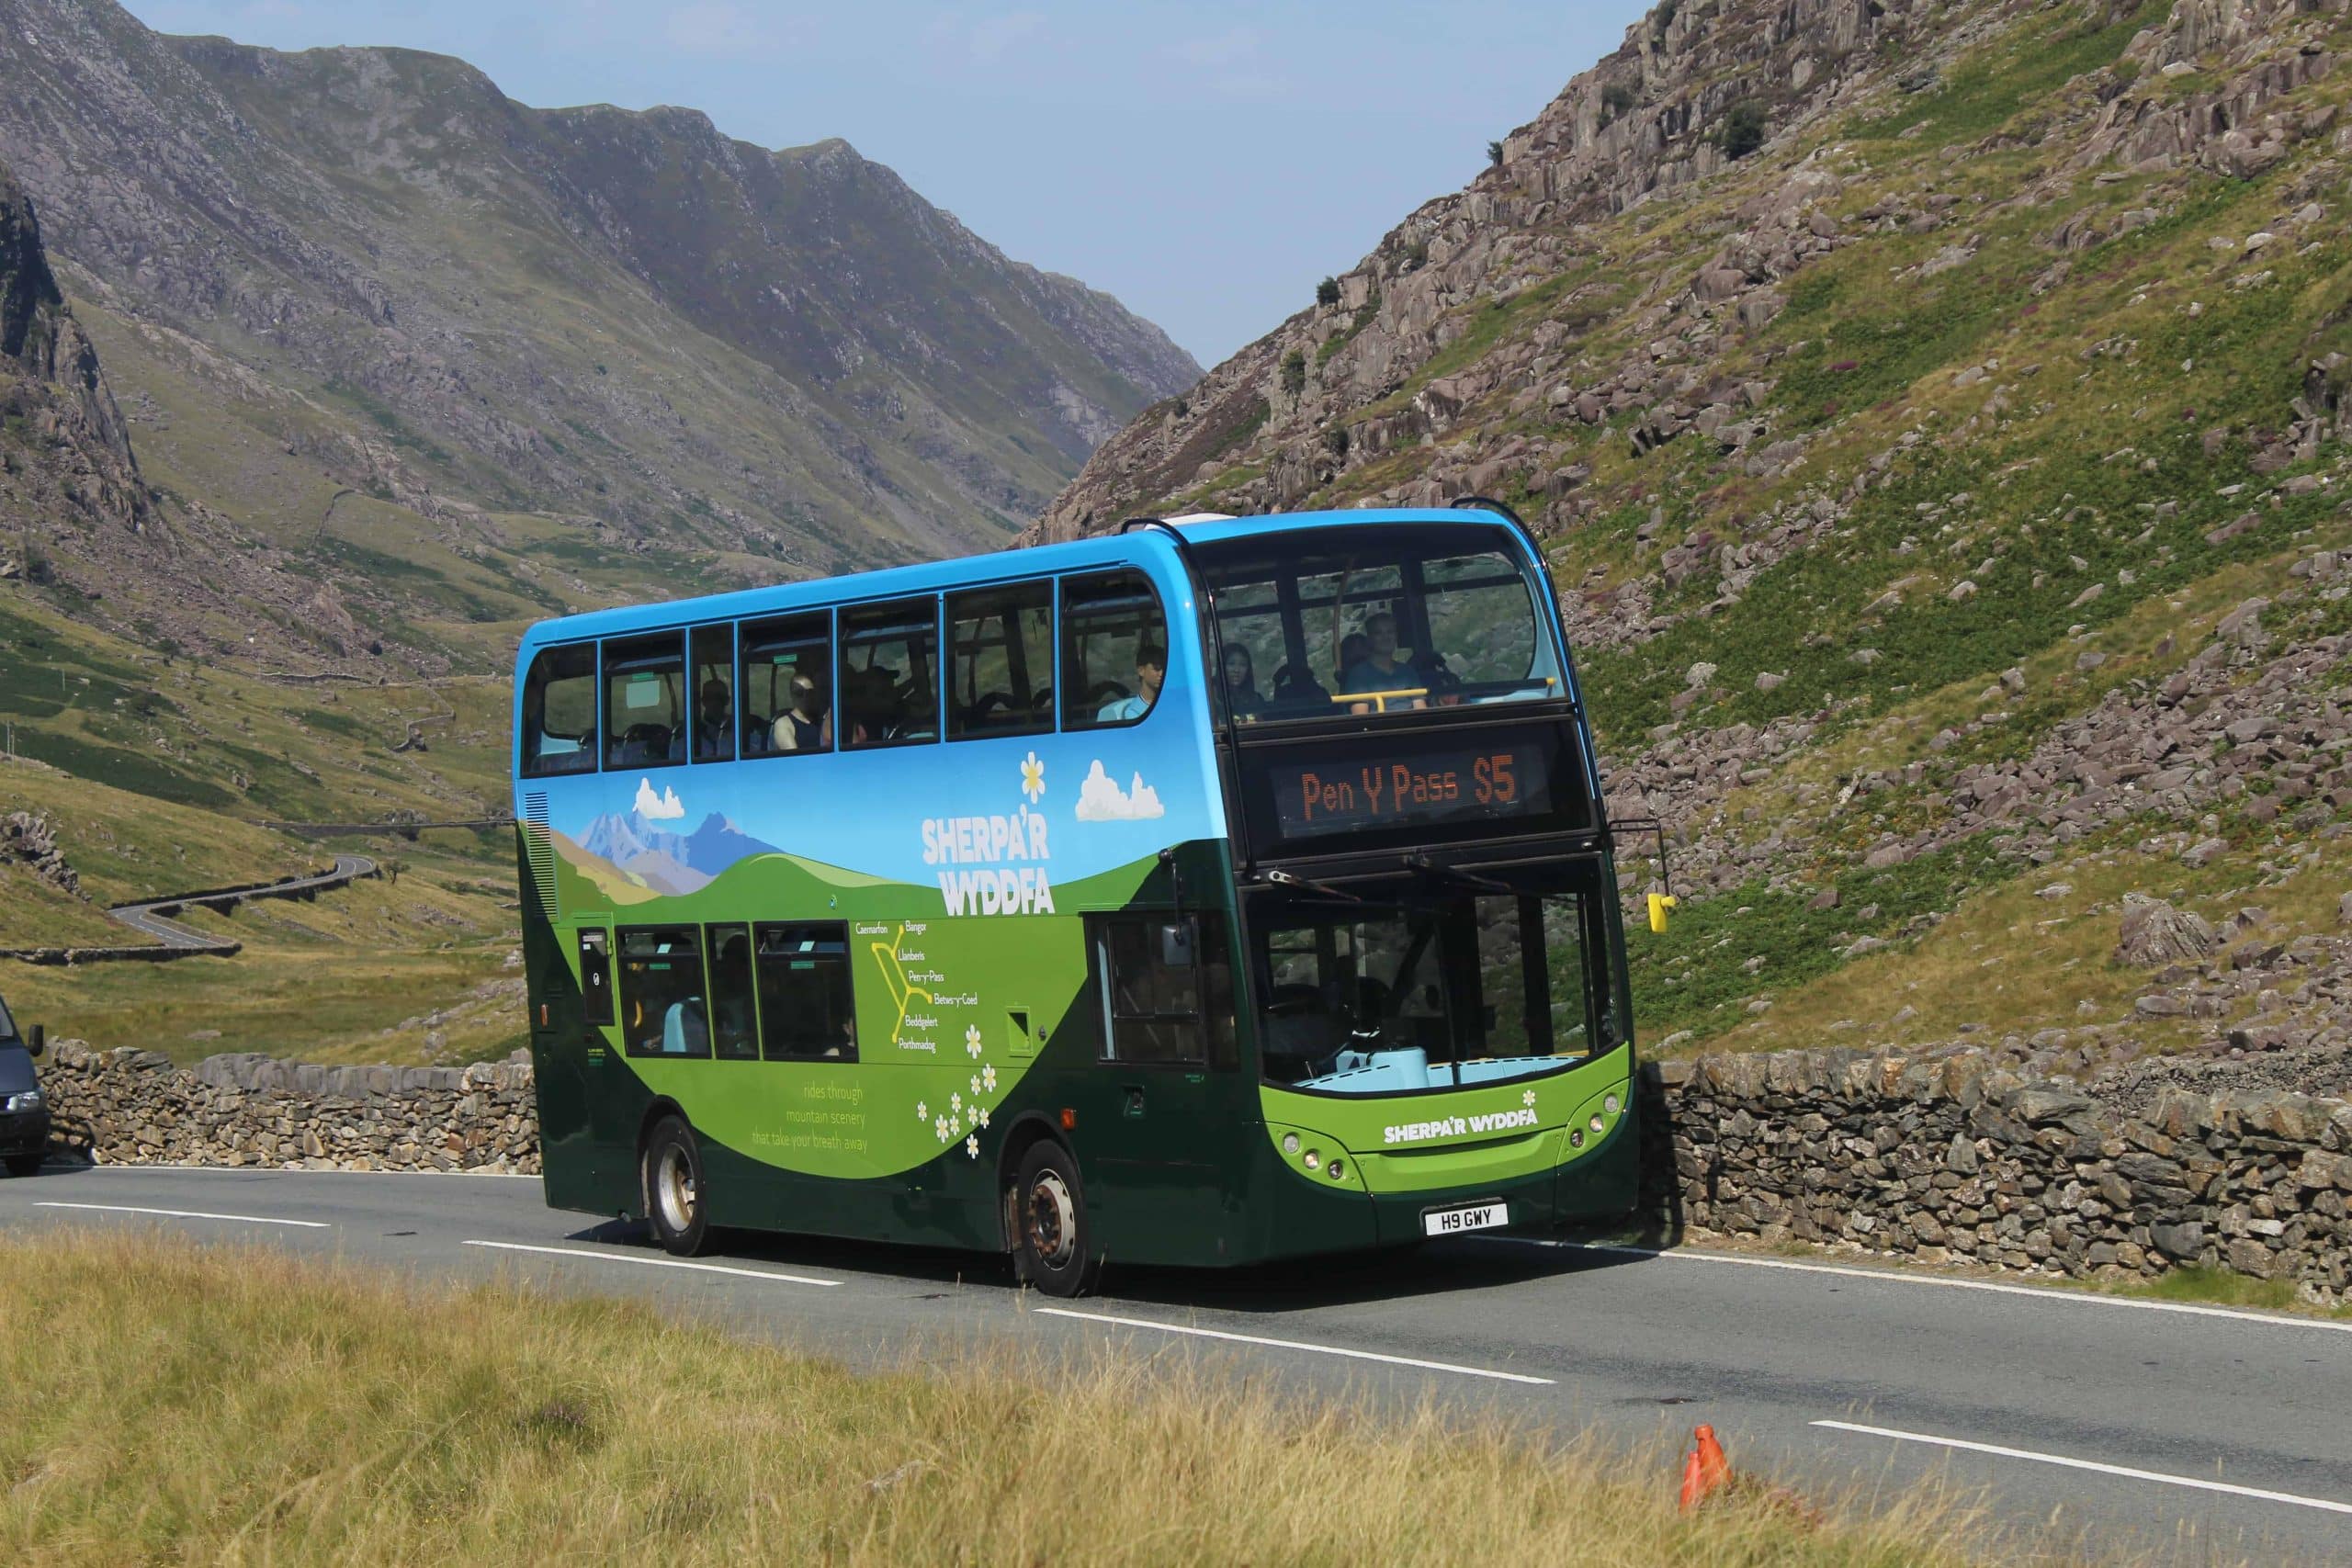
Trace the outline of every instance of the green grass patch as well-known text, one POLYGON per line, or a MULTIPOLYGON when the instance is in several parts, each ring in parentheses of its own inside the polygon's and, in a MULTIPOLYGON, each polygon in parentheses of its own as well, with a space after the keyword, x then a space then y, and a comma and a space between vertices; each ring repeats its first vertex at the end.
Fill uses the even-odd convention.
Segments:
POLYGON ((1861 1474, 1815 1518, 1755 1486, 1686 1514, 1674 1504, 1675 1458, 1438 1405, 1303 1398, 1219 1364, 1114 1355, 1053 1359, 996 1337, 880 1374, 668 1317, 641 1302, 550 1294, 510 1284, 435 1289, 361 1268, 127 1232, 0 1239, 0 1310, 12 1324, 103 1325, 103 1332, 15 1333, 0 1340, 14 1417, 0 1433, 0 1544, 18 1562, 417 1562, 1315 1563, 1363 1560, 1484 1565, 1677 1563, 1747 1568, 1944 1568, 1973 1561, 2069 1560, 2031 1540, 1985 1540, 1980 1511, 1931 1484, 1894 1495, 1861 1474))

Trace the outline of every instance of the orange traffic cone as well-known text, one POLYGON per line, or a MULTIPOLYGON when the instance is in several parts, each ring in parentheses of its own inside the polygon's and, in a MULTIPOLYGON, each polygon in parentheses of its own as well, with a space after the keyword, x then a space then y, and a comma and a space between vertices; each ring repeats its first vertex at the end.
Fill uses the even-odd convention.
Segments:
POLYGON ((1702 1425, 1694 1430, 1695 1446, 1686 1460, 1680 1490, 1679 1506, 1687 1511, 1704 1500, 1729 1478, 1729 1468, 1726 1458, 1710 1426, 1702 1425))
POLYGON ((1711 1493, 1730 1478, 1730 1469, 1726 1457, 1710 1424, 1695 1427, 1696 1454, 1699 1461, 1702 1486, 1705 1492, 1711 1493))

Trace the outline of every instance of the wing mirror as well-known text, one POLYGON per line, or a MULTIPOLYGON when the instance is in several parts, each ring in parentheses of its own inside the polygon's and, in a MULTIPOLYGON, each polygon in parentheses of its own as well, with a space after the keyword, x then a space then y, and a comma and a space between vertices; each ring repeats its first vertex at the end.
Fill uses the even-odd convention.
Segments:
POLYGON ((44 1054, 46 1046, 46 1032, 44 1025, 36 1023, 30 1026, 27 1046, 29 1055, 39 1056, 44 1054))

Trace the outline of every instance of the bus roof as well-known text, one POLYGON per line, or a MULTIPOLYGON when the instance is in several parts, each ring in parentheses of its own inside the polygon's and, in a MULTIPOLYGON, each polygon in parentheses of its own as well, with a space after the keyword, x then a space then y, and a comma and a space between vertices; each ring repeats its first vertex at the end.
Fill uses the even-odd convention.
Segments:
MULTIPOLYGON (((1177 547, 1160 529, 1139 529, 1056 544, 957 557, 825 578, 807 579, 685 600, 660 601, 576 614, 535 624, 522 638, 526 653, 537 646, 662 629, 693 622, 788 613, 795 609, 947 590, 973 582, 1082 570, 1123 560, 1170 560, 1177 547)), ((1331 510, 1184 522, 1182 537, 1197 544, 1273 533, 1381 524, 1481 523, 1520 533, 1506 518, 1488 510, 1438 507, 1331 510)))

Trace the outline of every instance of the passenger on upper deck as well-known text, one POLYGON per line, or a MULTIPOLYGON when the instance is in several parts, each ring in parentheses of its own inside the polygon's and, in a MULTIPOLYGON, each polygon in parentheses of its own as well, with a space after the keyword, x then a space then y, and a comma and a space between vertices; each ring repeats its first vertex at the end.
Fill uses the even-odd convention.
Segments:
POLYGON ((1257 718, 1264 705, 1255 682, 1253 660, 1249 647, 1238 643, 1226 648, 1223 660, 1225 700, 1235 718, 1245 720, 1257 718))
POLYGON ((1400 654, 1397 623, 1395 615, 1384 611, 1371 615, 1363 625, 1366 647, 1361 657, 1343 665, 1342 689, 1347 694, 1396 692, 1428 686, 1428 680, 1414 660, 1400 654))
POLYGON ((706 681, 700 690, 695 727, 695 754, 697 761, 722 760, 732 757, 733 733, 731 694, 726 682, 714 677, 706 681))
POLYGON ((1164 645, 1146 640, 1138 646, 1136 657, 1136 671, 1138 693, 1105 704, 1097 716, 1101 722, 1117 722, 1141 718, 1155 705, 1165 677, 1166 651, 1164 645))
POLYGON ((824 706, 816 681, 806 672, 795 671, 790 682, 792 707, 775 719, 772 728, 772 743, 775 751, 828 750, 831 741, 831 714, 824 706))

